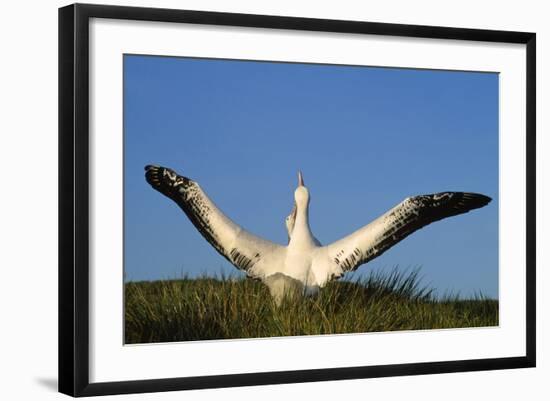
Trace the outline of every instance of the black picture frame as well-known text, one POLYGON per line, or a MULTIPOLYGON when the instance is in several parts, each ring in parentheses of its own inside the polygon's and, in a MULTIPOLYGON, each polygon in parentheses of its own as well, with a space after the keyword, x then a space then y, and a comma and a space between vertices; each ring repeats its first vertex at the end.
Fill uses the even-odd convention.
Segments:
POLYGON ((535 33, 425 26, 243 14, 99 5, 74 4, 59 9, 59 391, 72 396, 83 396, 245 386, 379 377, 534 367, 536 362, 535 313, 535 238, 536 210, 535 199, 536 41, 535 33), (89 91, 89 20, 94 17, 99 18, 280 29, 476 41, 524 44, 526 48, 526 185, 526 257, 526 355, 514 357, 405 364, 237 374, 94 383, 89 382, 89 193, 89 105, 88 101, 89 91))

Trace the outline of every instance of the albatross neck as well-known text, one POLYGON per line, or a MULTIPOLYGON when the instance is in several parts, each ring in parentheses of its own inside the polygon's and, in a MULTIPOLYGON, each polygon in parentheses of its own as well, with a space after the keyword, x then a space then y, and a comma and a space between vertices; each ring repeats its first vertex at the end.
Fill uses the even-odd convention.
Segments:
POLYGON ((309 206, 307 203, 304 205, 298 205, 296 213, 296 217, 295 224, 292 234, 291 240, 289 245, 314 245, 314 241, 313 236, 310 229, 309 222, 309 206))

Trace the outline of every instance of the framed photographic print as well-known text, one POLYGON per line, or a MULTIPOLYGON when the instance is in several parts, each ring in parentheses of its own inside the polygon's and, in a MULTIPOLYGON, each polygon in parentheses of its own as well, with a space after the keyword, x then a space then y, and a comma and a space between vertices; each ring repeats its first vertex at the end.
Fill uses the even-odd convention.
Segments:
POLYGON ((76 4, 59 9, 59 391, 70 395, 83 396, 529 367, 535 366, 535 33, 531 33, 194 11, 76 4))

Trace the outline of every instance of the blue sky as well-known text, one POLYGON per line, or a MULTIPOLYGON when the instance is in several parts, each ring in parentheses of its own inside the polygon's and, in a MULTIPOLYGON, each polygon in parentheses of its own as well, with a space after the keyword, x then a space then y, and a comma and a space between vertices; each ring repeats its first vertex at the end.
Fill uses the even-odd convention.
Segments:
POLYGON ((438 222, 416 232, 373 261, 359 268, 356 276, 383 269, 420 267, 425 282, 442 294, 449 290, 467 296, 479 291, 491 297, 498 297, 498 74, 484 73, 199 59, 125 55, 124 78, 125 280, 153 280, 206 274, 239 273, 202 238, 176 204, 152 189, 145 181, 143 167, 147 164, 165 165, 195 180, 224 212, 250 232, 286 245, 287 239, 284 220, 292 208, 297 171, 301 169, 311 194, 310 220, 313 233, 324 245, 338 239, 371 221, 408 196, 446 191, 480 192, 494 198, 487 207, 438 222))

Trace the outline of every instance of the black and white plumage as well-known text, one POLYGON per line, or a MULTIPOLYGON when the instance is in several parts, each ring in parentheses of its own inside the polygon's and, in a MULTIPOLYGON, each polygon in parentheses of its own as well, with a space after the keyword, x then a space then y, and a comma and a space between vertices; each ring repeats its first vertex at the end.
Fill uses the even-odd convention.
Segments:
POLYGON ((286 220, 289 242, 287 246, 277 244, 249 233, 226 216, 208 197, 195 181, 179 175, 171 169, 157 166, 146 166, 146 180, 152 187, 177 203, 204 238, 224 257, 237 268, 246 272, 249 277, 262 280, 269 288, 276 301, 280 302, 284 294, 290 291, 297 291, 307 294, 315 293, 329 281, 338 278, 377 257, 418 229, 436 221, 483 207, 492 199, 480 194, 461 192, 447 192, 409 197, 372 222, 340 240, 324 246, 312 235, 309 225, 308 212, 310 198, 308 189, 304 185, 302 176, 299 172, 299 183, 294 195, 295 201, 293 210, 286 220))

